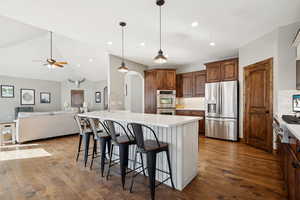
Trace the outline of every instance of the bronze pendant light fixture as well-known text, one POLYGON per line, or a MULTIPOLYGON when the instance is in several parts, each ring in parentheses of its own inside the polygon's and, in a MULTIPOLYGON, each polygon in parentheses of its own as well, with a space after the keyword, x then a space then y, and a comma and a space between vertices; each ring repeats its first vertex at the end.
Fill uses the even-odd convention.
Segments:
POLYGON ((122 73, 126 73, 128 72, 128 68, 125 64, 124 57, 124 28, 126 25, 126 23, 124 22, 120 22, 120 24, 119 24, 122 28, 122 60, 121 65, 118 69, 118 71, 122 73))
POLYGON ((158 52, 158 55, 154 58, 154 62, 160 64, 166 63, 167 62, 167 58, 165 57, 161 48, 161 6, 163 6, 165 2, 164 0, 157 0, 156 3, 157 6, 159 6, 159 10, 160 26, 160 30, 159 28, 160 36, 160 48, 158 52))

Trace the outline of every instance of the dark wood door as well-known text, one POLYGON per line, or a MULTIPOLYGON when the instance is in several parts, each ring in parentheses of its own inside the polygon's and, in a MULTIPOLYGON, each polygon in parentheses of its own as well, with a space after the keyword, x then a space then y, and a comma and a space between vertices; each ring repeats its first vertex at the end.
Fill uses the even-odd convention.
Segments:
POLYGON ((156 76, 156 71, 145 71, 145 78, 144 76, 145 82, 144 86, 145 88, 145 97, 144 101, 145 107, 145 113, 152 113, 152 114, 156 113, 156 85, 157 81, 156 76))
POLYGON ((187 73, 182 75, 182 85, 183 93, 183 97, 192 97, 193 95, 193 73, 187 73))
POLYGON ((207 82, 217 82, 221 81, 221 74, 220 63, 210 63, 212 64, 208 64, 206 68, 207 74, 207 82))
POLYGON ((202 71, 194 72, 193 75, 194 80, 193 95, 195 97, 205 97, 205 91, 206 75, 206 71, 204 70, 202 71))
POLYGON ((221 63, 221 79, 222 81, 226 81, 237 80, 238 78, 238 60, 236 59, 233 60, 225 61, 221 63))
POLYGON ((269 59, 264 61, 248 66, 244 68, 244 81, 245 79, 244 88, 244 135, 246 139, 246 143, 255 147, 268 151, 272 151, 273 134, 272 129, 273 103, 273 76, 272 72, 273 66, 273 59, 269 59))
POLYGON ((74 107, 82 107, 84 102, 84 91, 82 90, 71 90, 71 106, 74 107))
POLYGON ((183 75, 180 74, 176 75, 176 97, 182 97, 183 95, 182 80, 182 76, 183 75))

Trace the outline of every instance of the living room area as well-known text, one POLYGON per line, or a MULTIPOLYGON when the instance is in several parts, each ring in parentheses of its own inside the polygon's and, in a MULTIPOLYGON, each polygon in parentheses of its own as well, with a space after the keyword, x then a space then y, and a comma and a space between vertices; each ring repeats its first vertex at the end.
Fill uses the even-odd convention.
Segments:
POLYGON ((96 55, 97 48, 91 45, 45 30, 38 28, 4 17, 0 17, 0 21, 4 28, 0 51, 3 56, 1 60, 0 75, 0 106, 1 110, 0 115, 0 143, 6 147, 10 144, 21 143, 41 139, 66 135, 75 134, 79 131, 74 119, 75 113, 99 110, 104 110, 107 106, 108 99, 107 78, 106 68, 98 69, 96 67, 103 64, 96 55), (68 67, 54 67, 48 63, 49 59, 56 59, 58 62, 63 63, 68 67), (89 68, 90 73, 84 68, 89 68))

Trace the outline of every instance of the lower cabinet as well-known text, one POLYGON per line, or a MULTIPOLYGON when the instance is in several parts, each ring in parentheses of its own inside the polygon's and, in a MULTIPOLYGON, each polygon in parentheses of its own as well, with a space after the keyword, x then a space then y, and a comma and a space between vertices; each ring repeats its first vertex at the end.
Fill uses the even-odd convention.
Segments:
POLYGON ((205 135, 205 113, 204 111, 194 110, 177 110, 176 113, 176 115, 189 116, 198 116, 203 117, 203 120, 199 120, 199 130, 198 128, 199 135, 205 135))
POLYGON ((300 155, 299 148, 300 148, 299 143, 300 142, 293 138, 289 138, 291 139, 290 144, 280 142, 280 136, 278 136, 277 141, 277 150, 279 157, 280 164, 282 171, 283 178, 285 182, 285 189, 287 189, 288 195, 288 199, 291 200, 300 200, 300 163, 299 159, 300 155))

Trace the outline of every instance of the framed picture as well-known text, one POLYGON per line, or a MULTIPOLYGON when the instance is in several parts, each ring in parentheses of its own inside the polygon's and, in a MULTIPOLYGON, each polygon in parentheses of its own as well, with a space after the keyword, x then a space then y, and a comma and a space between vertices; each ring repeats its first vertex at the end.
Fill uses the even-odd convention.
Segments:
POLYGON ((20 95, 21 105, 35 105, 35 90, 33 89, 21 89, 20 91, 20 95))
POLYGON ((101 103, 101 92, 95 92, 95 102, 97 103, 101 103))
POLYGON ((8 85, 1 85, 1 97, 4 98, 14 98, 14 86, 8 85))
POLYGON ((50 104, 51 102, 51 93, 47 92, 41 92, 40 95, 40 103, 43 104, 50 104))

